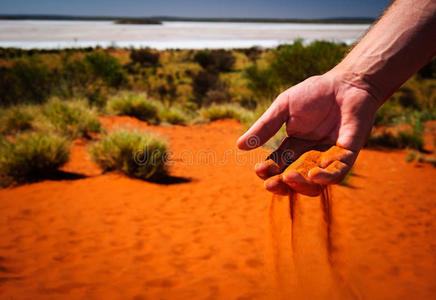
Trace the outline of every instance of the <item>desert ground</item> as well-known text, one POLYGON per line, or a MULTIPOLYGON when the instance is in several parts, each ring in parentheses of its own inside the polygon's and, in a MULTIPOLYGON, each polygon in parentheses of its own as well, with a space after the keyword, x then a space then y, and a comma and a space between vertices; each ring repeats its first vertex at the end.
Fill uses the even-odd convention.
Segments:
POLYGON ((405 161, 406 150, 362 150, 347 185, 332 187, 332 218, 327 242, 327 226, 323 217, 319 198, 299 197, 296 202, 291 235, 287 197, 276 198, 264 190, 262 181, 254 175, 253 166, 268 155, 266 148, 250 152, 236 151, 235 141, 245 128, 234 120, 223 120, 210 123, 186 126, 152 126, 131 117, 101 117, 101 121, 108 130, 125 125, 158 133, 168 139, 171 154, 170 179, 163 183, 152 183, 130 178, 116 172, 103 173, 89 158, 86 149, 89 142, 78 139, 74 143, 70 160, 63 168, 65 176, 0 190, 0 299, 291 299, 432 299, 436 293, 436 170, 432 165, 405 161))

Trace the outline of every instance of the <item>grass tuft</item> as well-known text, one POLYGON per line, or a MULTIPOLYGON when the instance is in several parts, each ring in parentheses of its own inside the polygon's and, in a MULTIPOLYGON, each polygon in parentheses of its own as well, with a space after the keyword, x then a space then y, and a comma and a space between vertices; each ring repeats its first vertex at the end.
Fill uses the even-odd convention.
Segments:
POLYGON ((37 109, 33 106, 27 105, 18 105, 9 108, 3 111, 0 117, 0 134, 13 134, 24 131, 28 130, 33 129, 33 122, 37 113, 37 109))
POLYGON ((159 105, 155 102, 150 100, 143 94, 124 93, 116 96, 110 99, 107 104, 107 108, 108 112, 117 115, 126 115, 131 116, 143 121, 146 121, 152 124, 157 124, 160 122, 159 113, 159 105))
POLYGON ((415 160, 417 156, 417 154, 415 152, 409 151, 405 157, 406 162, 411 162, 415 160))
POLYGON ((0 182, 2 186, 7 186, 13 183, 19 183, 37 180, 53 172, 68 161, 69 155, 69 141, 65 138, 59 136, 55 134, 46 133, 44 134, 18 135, 12 142, 5 139, 0 140, 1 147, 0 154, 0 182))
POLYGON ((104 171, 118 170, 129 176, 145 180, 159 180, 167 175, 166 158, 167 160, 167 145, 166 141, 153 134, 146 134, 122 129, 106 135, 99 141, 93 144, 89 151, 92 159, 101 166, 104 171))
POLYGON ((371 147, 374 146, 382 146, 392 148, 397 148, 401 149, 408 148, 420 150, 423 148, 424 144, 422 133, 417 131, 408 130, 399 131, 396 135, 389 132, 384 132, 380 134, 371 136, 368 140, 367 146, 371 147))
POLYGON ((415 160, 421 163, 427 163, 432 165, 436 167, 436 158, 429 156, 422 155, 422 154, 411 151, 409 151, 405 157, 406 162, 410 162, 408 163, 415 161, 415 160))
POLYGON ((245 109, 238 105, 234 104, 230 104, 216 105, 214 104, 206 108, 203 108, 200 112, 201 116, 206 119, 212 121, 223 119, 235 119, 241 122, 241 123, 245 123, 246 120, 251 118, 251 112, 245 109))
POLYGON ((56 98, 53 98, 42 107, 42 114, 51 124, 54 130, 70 138, 89 137, 88 132, 101 132, 101 126, 98 117, 97 112, 89 107, 86 101, 82 100, 76 100, 67 102, 56 98))
POLYGON ((188 124, 189 120, 187 113, 182 110, 175 107, 170 107, 172 108, 162 108, 159 112, 159 118, 164 121, 171 124, 181 125, 185 125, 188 124))

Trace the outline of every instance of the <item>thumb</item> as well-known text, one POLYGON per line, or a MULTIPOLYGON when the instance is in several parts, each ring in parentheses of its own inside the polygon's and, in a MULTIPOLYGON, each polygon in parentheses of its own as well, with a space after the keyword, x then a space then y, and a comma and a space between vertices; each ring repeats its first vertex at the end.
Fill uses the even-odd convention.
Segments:
POLYGON ((266 143, 281 127, 288 119, 289 114, 288 95, 287 93, 281 93, 277 98, 258 120, 254 123, 248 131, 238 139, 237 144, 238 148, 242 150, 249 150, 254 149, 266 143))

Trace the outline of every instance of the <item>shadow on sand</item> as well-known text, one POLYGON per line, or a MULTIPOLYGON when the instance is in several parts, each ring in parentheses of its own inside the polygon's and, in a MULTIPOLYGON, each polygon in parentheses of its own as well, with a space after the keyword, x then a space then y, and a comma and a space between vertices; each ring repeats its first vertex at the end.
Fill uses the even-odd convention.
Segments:
POLYGON ((190 178, 176 176, 172 176, 168 175, 158 180, 150 180, 150 182, 159 184, 164 185, 169 185, 187 183, 194 181, 190 178))

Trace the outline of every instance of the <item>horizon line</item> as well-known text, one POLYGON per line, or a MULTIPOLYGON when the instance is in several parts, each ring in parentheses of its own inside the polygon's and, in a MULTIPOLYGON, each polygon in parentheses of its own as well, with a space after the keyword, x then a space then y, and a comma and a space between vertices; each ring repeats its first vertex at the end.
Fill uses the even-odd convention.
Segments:
POLYGON ((0 14, 0 19, 8 19, 21 20, 25 19, 30 20, 33 18, 37 20, 40 19, 64 20, 68 19, 73 20, 73 19, 116 20, 123 19, 138 20, 145 19, 165 21, 175 20, 182 21, 209 21, 213 20, 220 21, 243 21, 288 22, 321 22, 319 21, 330 22, 334 21, 351 22, 362 21, 366 23, 372 22, 376 20, 376 18, 367 16, 351 17, 346 17, 340 16, 336 17, 314 18, 273 18, 251 17, 188 17, 166 16, 124 16, 102 15, 80 15, 58 14, 0 14))

